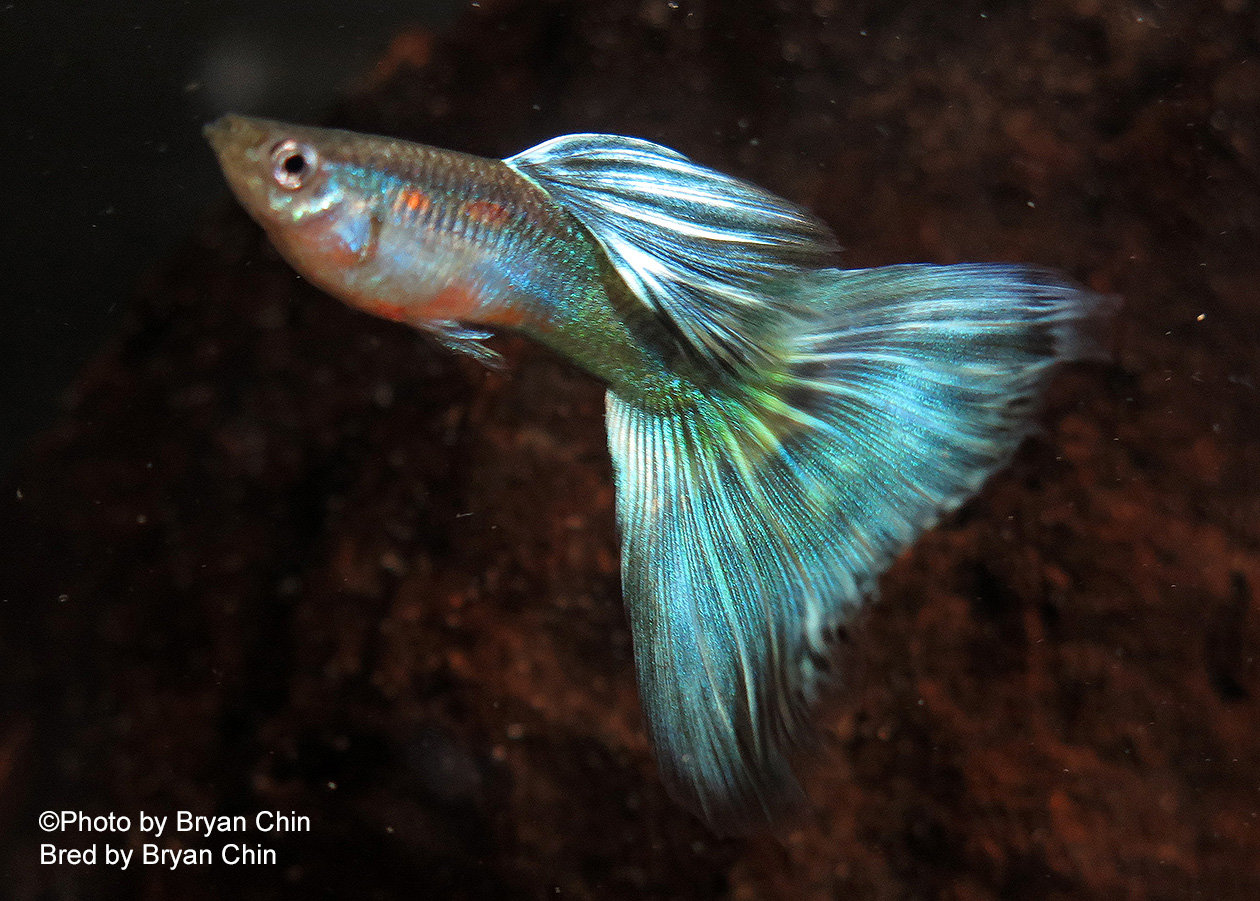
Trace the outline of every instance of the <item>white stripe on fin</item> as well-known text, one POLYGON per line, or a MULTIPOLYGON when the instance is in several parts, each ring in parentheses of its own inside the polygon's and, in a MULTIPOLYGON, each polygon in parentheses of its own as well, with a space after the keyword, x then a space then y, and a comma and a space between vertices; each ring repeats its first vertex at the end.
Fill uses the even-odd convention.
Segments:
POLYGON ((787 354, 779 393, 751 392, 739 399, 708 393, 693 407, 654 411, 612 393, 607 398, 609 441, 616 477, 624 592, 633 632, 640 693, 664 780, 679 800, 724 833, 756 828, 801 797, 791 766, 795 749, 808 741, 808 707, 827 674, 828 642, 870 593, 893 558, 1005 464, 1033 425, 1032 415, 1057 362, 1102 355, 1091 338, 1116 305, 1049 272, 1017 266, 973 265, 818 271, 798 277, 795 292, 817 315, 812 329, 799 333, 787 354))
POLYGON ((604 247, 615 267, 638 297, 668 320, 700 357, 735 371, 775 364, 780 348, 772 346, 780 335, 778 305, 789 301, 767 287, 804 269, 832 266, 838 247, 828 227, 808 211, 751 184, 698 165, 672 150, 643 140, 604 134, 579 134, 556 138, 505 160, 509 166, 544 189, 582 223, 604 247))

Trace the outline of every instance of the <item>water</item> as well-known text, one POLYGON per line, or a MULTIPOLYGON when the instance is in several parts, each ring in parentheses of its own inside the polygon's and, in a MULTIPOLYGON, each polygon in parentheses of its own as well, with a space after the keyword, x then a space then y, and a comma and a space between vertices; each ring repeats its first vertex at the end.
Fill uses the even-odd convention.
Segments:
POLYGON ((349 16, 344 4, 316 0, 296 10, 277 4, 170 4, 138 2, 90 6, 14 3, 0 7, 4 83, 14 86, 6 103, 3 158, 13 215, 6 217, 5 248, 19 262, 7 279, 10 300, 1 310, 0 406, 9 412, 9 426, 0 437, 0 469, 7 467, 37 425, 48 424, 58 396, 105 336, 117 329, 138 274, 186 238, 197 215, 222 189, 199 131, 200 124, 228 109, 294 118, 315 118, 381 53, 392 35, 408 25, 441 26, 456 12, 453 2, 372 2, 349 16))
POLYGON ((1260 581, 1257 235, 1260 217, 1256 5, 1042 2, 999 5, 489 3, 428 39, 393 41, 389 65, 361 76, 406 18, 365 9, 355 38, 310 8, 299 23, 217 24, 112 12, 114 32, 38 26, 34 6, 2 11, 32 53, 9 83, 61 88, 115 128, 42 104, 5 123, 32 121, 36 140, 15 143, 20 188, 42 192, 8 247, 21 297, 18 360, 29 422, 49 422, 12 466, 0 500, 0 865, 10 897, 366 897, 1247 899, 1260 895, 1257 585, 1260 581), (344 124, 500 157, 564 131, 611 130, 658 140, 808 205, 833 225, 854 267, 911 261, 1018 260, 1052 266, 1125 301, 1110 362, 1065 370, 1048 396, 1039 432, 975 499, 899 558, 839 645, 841 685, 817 710, 822 747, 802 771, 812 810, 779 835, 719 841, 664 794, 643 732, 624 617, 600 386, 519 338, 497 339, 507 365, 490 373, 407 330, 351 311, 296 279, 240 211, 214 202, 220 179, 196 129, 205 118, 247 101, 259 112, 344 124), (128 828, 43 832, 43 811, 129 816, 128 828), (142 863, 145 849, 211 849, 211 863, 177 868, 142 863), (98 863, 41 864, 41 844, 100 852, 98 863), (92 49, 38 66, 37 33, 92 49), (40 366, 80 376, 60 410, 40 366), (220 822, 224 830, 177 832, 180 812, 220 822), (184 34, 180 45, 127 33, 135 24, 184 34), (220 859, 230 853, 276 851, 247 868, 220 859), (127 870, 104 847, 136 852, 127 870))

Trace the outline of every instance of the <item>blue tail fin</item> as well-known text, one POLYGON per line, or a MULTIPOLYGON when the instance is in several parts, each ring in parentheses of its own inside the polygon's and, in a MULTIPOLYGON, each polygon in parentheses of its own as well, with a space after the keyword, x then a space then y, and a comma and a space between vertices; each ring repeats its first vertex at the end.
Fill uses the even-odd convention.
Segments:
POLYGON ((798 792, 789 762, 820 681, 830 635, 874 589, 877 578, 896 555, 1003 466, 1031 426, 1031 414, 1055 362, 1099 355, 1087 335, 1106 302, 1043 271, 1004 265, 807 270, 779 283, 776 290, 791 293, 797 328, 780 345, 780 366, 755 385, 661 413, 609 393, 608 417, 623 542, 623 581, 633 629, 641 693, 664 776, 678 798, 721 830, 737 830, 763 821, 798 792))
POLYGON ((670 409, 610 393, 608 415, 623 540, 623 581, 633 629, 642 697, 664 776, 680 799, 722 830, 761 822, 798 792, 788 761, 819 683, 829 635, 872 590, 891 558, 972 493, 1008 459, 1029 428, 1035 402, 1055 362, 1098 355, 1089 337, 1108 302, 1043 271, 1006 265, 905 266, 849 271, 833 269, 836 244, 825 224, 792 203, 649 142, 612 135, 570 135, 529 149, 505 162, 564 206, 596 239, 645 312, 664 321, 716 387, 701 399, 686 391, 670 409))

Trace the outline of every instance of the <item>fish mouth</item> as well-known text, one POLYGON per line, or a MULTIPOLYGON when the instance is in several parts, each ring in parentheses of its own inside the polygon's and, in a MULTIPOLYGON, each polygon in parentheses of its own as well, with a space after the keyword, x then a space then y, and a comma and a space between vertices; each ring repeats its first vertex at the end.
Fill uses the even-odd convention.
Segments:
POLYGON ((222 158, 252 150, 257 150, 265 141, 269 130, 266 121, 229 113, 203 127, 203 134, 214 150, 222 158))
POLYGON ((244 207, 257 219, 267 213, 267 177, 270 170, 269 158, 270 148, 275 142, 274 123, 241 115, 228 114, 204 126, 203 133, 216 155, 221 169, 231 190, 244 207))

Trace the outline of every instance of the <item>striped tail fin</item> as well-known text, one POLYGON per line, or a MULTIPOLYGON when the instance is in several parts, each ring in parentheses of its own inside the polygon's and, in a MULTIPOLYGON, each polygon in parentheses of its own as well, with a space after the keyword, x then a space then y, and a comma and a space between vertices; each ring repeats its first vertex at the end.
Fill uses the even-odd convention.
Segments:
POLYGON ((617 481, 624 589, 633 629, 641 693, 664 777, 680 800, 721 830, 736 830, 762 823, 799 793, 789 763, 806 731, 808 706, 819 688, 830 635, 870 593, 893 557, 1002 467, 1030 429, 1036 402, 1056 362, 1100 356, 1090 337, 1110 303, 1043 270, 1007 265, 899 266, 868 270, 835 269, 835 241, 825 224, 793 203, 648 141, 590 133, 557 138, 505 161, 563 205, 595 238, 634 296, 680 340, 689 358, 711 375, 709 394, 681 390, 674 406, 616 394, 608 396, 609 437, 617 481))
POLYGON ((1087 325, 1107 302, 1042 271, 1002 265, 900 266, 861 271, 815 270, 782 285, 815 312, 786 346, 781 376, 747 392, 665 412, 649 410, 609 393, 608 418, 623 543, 623 582, 632 624, 641 693, 664 777, 678 798, 718 829, 739 831, 764 822, 799 794, 790 764, 829 655, 828 639, 870 593, 893 557, 1002 467, 1031 427, 1031 414, 1055 362, 1097 356, 1087 325))

